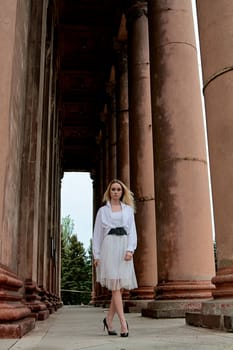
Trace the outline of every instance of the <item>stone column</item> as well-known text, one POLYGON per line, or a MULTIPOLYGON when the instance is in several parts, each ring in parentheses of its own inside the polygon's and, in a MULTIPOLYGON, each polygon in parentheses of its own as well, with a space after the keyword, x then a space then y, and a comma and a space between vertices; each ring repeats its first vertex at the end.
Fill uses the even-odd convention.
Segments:
POLYGON ((233 200, 232 186, 233 182, 233 139, 232 135, 233 125, 233 101, 232 97, 233 81, 233 75, 232 52, 231 45, 233 33, 232 19, 233 13, 233 5, 232 1, 224 0, 220 2, 208 0, 202 1, 197 0, 197 6, 198 22, 202 63, 203 81, 203 88, 206 112, 208 141, 209 149, 211 179, 212 187, 217 253, 217 271, 216 275, 212 280, 216 287, 213 293, 214 300, 203 305, 203 314, 218 315, 218 326, 220 329, 223 325, 221 318, 225 314, 233 315, 233 218, 232 214, 233 200), (223 298, 228 298, 226 303, 223 298))
POLYGON ((217 251, 217 265, 218 269, 217 274, 213 281, 217 287, 213 294, 216 297, 233 297, 233 287, 231 274, 233 274, 233 218, 232 214, 233 198, 231 191, 233 180, 233 171, 232 167, 233 161, 233 140, 231 131, 233 127, 232 111, 233 107, 232 92, 233 83, 232 79, 233 75, 232 54, 230 42, 233 34, 232 20, 233 10, 233 2, 224 0, 220 3, 207 0, 205 2, 197 1, 198 18, 201 52, 203 76, 203 88, 206 112, 208 139, 210 158, 211 181, 212 182, 215 227, 217 251), (208 10, 208 18, 205 17, 208 10))
MULTIPOLYGON (((99 196, 103 193, 105 186, 105 184, 109 183, 110 178, 109 169, 109 135, 108 120, 108 116, 107 105, 105 105, 102 113, 101 120, 103 124, 102 127, 102 141, 100 146, 101 148, 101 154, 99 154, 100 158, 102 154, 102 158, 103 157, 101 161, 98 166, 97 173, 99 173, 99 176, 102 176, 101 181, 103 182, 101 183, 102 187, 98 189, 100 190, 99 196)), ((102 201, 98 201, 99 204, 102 201)))
POLYGON ((100 118, 101 126, 100 126, 98 138, 96 139, 97 153, 98 160, 97 164, 97 168, 95 170, 95 178, 98 178, 100 183, 98 191, 98 195, 101 199, 98 199, 97 204, 98 202, 98 206, 102 204, 102 195, 106 187, 106 186, 109 182, 109 143, 108 145, 109 140, 108 119, 107 106, 106 103, 103 110, 100 114, 100 118), (96 177, 97 172, 98 176, 96 177))
POLYGON ((29 42, 28 57, 27 76, 26 106, 24 120, 23 154, 22 161, 21 200, 19 225, 18 272, 25 280, 25 300, 32 311, 36 313, 38 317, 47 318, 48 314, 45 304, 40 302, 38 283, 39 231, 39 222, 40 216, 39 205, 41 196, 40 187, 41 154, 42 136, 42 125, 44 89, 45 54, 47 15, 47 1, 45 0, 39 3, 32 1, 31 5, 30 30, 28 38, 29 42))
POLYGON ((26 84, 26 74, 28 46, 27 34, 29 29, 29 20, 30 6, 28 2, 20 2, 9 0, 8 2, 0 1, 0 65, 1 69, 0 90, 0 177, 0 288, 0 338, 17 338, 21 337, 35 326, 35 320, 31 317, 31 310, 24 304, 22 291, 23 283, 22 276, 19 275, 17 270, 18 256, 17 251, 19 244, 18 234, 19 226, 18 228, 20 200, 22 144, 23 126, 25 110, 26 84))
POLYGON ((57 141, 58 137, 57 133, 58 119, 57 121, 58 116, 56 108, 53 113, 51 130, 50 147, 51 156, 49 174, 50 181, 49 186, 50 195, 49 198, 49 207, 48 205, 49 212, 48 219, 49 225, 48 248, 49 253, 48 260, 49 269, 48 278, 48 289, 53 292, 55 283, 54 282, 55 262, 56 244, 55 246, 56 238, 56 230, 57 226, 56 219, 56 211, 57 189, 57 174, 56 170, 57 164, 57 141))
POLYGON ((115 72, 114 74, 114 78, 111 78, 109 83, 107 85, 108 102, 107 107, 107 112, 108 116, 107 117, 108 139, 108 145, 109 159, 108 157, 109 165, 109 181, 110 181, 117 176, 117 149, 116 144, 117 140, 116 127, 116 103, 115 82, 115 72))
MULTIPOLYGON (((9 149, 9 136, 8 132, 10 129, 9 122, 10 124, 10 118, 9 114, 11 93, 12 72, 15 36, 16 14, 16 4, 14 8, 8 1, 7 6, 1 2, 0 7, 2 18, 6 18, 6 20, 0 22, 0 34, 1 52, 5 54, 0 55, 1 74, 0 87, 0 97, 1 101, 0 108, 0 145, 1 149, 0 158, 0 208, 1 226, 2 228, 3 207, 5 187, 5 177, 7 165, 7 160, 9 149)), ((1 262, 8 263, 6 244, 3 248, 3 233, 0 229, 0 244, 1 262)))
POLYGON ((50 147, 51 127, 54 110, 54 97, 52 97, 54 93, 55 72, 54 69, 53 46, 53 37, 54 33, 53 28, 53 22, 51 18, 49 22, 51 27, 49 30, 49 34, 46 41, 46 53, 44 90, 43 113, 42 128, 42 138, 41 157, 40 180, 40 185, 41 189, 40 194, 40 204, 39 237, 38 246, 39 250, 38 267, 38 283, 41 288, 46 288, 48 276, 47 262, 48 250, 47 244, 48 238, 48 208, 49 186, 49 164, 51 156, 50 147))
POLYGON ((154 288, 157 283, 156 235, 155 212, 154 183, 153 160, 152 128, 149 60, 148 23, 146 2, 142 1, 131 1, 127 11, 127 15, 129 59, 129 126, 130 148, 130 184, 136 200, 136 222, 138 237, 138 246, 134 256, 136 272, 139 288, 132 293, 139 299, 152 299, 154 295, 154 288))
POLYGON ((128 186, 130 186, 130 179, 129 156, 129 121, 128 98, 128 63, 127 44, 123 42, 115 42, 115 53, 117 58, 116 69, 117 101, 116 105, 117 111, 116 110, 117 116, 117 177, 121 180, 128 186))
POLYGON ((59 116, 57 109, 56 110, 57 120, 56 141, 57 139, 56 146, 56 153, 55 155, 56 159, 55 182, 55 191, 56 195, 55 200, 56 206, 55 219, 54 228, 55 226, 54 235, 55 246, 54 253, 54 286, 51 292, 54 294, 55 307, 57 307, 58 298, 60 298, 60 286, 61 264, 60 258, 61 250, 60 251, 61 243, 61 231, 60 227, 61 219, 60 215, 61 201, 61 180, 60 182, 62 170, 60 152, 60 142, 57 141, 61 139, 61 131, 58 120, 59 116))
MULTIPOLYGON (((149 21, 153 122, 155 161, 156 203, 158 254, 158 269, 159 281, 156 291, 156 299, 169 300, 173 299, 210 298, 213 287, 210 281, 214 271, 214 262, 210 199, 205 138, 198 69, 197 56, 192 14, 191 1, 181 0, 162 0, 157 2, 149 1, 149 21)), ((175 315, 183 316, 186 308, 198 307, 182 303, 181 311, 175 315)), ((167 302, 163 308, 169 308, 167 302)), ((179 302, 176 307, 179 308, 179 302)))
MULTIPOLYGON (((91 177, 93 180, 93 222, 95 221, 97 212, 100 207, 102 203, 103 194, 106 189, 106 185, 105 180, 101 174, 101 170, 99 167, 96 174, 94 171, 91 175, 91 177)), ((99 282, 96 282, 96 270, 94 266, 92 266, 92 270, 93 274, 92 279, 92 304, 95 305, 103 305, 107 302, 108 303, 110 299, 109 296, 109 292, 106 288, 101 286, 99 282)))
POLYGON ((17 274, 17 267, 18 259, 16 254, 19 243, 18 237, 19 209, 21 204, 20 197, 22 159, 22 149, 24 126, 26 91, 26 74, 28 54, 28 34, 30 23, 30 5, 27 3, 20 3, 17 7, 15 1, 10 1, 6 3, 1 2, 0 7, 0 48, 1 52, 0 59, 1 70, 0 89, 0 145, 1 149, 0 160, 0 251, 0 262, 4 264, 17 274))
POLYGON ((58 297, 60 296, 60 279, 59 277, 61 273, 60 258, 59 260, 60 254, 60 246, 61 242, 60 237, 61 237, 60 228, 60 194, 61 190, 60 185, 60 171, 61 173, 60 166, 59 150, 57 146, 56 155, 57 159, 56 163, 55 176, 55 209, 54 222, 53 243, 54 241, 53 248, 53 264, 52 275, 53 285, 51 291, 51 297, 53 301, 55 311, 57 308, 58 297))

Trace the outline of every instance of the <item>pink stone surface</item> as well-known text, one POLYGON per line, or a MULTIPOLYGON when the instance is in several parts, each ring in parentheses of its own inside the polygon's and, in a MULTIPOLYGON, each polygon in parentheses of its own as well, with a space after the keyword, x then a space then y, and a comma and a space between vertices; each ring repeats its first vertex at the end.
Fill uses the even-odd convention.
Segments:
MULTIPOLYGON (((129 122, 130 128, 129 132, 130 144, 130 184, 136 200, 136 216, 135 214, 138 238, 138 246, 134 256, 135 268, 139 287, 137 297, 143 299, 144 289, 150 289, 148 297, 153 297, 154 291, 154 287, 157 283, 156 231, 155 214, 154 175, 153 158, 152 121, 151 110, 150 76, 149 63, 149 48, 148 25, 148 19, 146 15, 141 12, 141 16, 133 16, 129 22, 130 28, 129 43, 129 112, 129 122)), ((135 7, 130 10, 137 11, 137 3, 135 7)))
POLYGON ((217 274, 213 280, 216 285, 216 289, 212 295, 217 298, 233 297, 232 279, 233 263, 233 253, 232 249, 233 245, 233 218, 232 214, 233 200, 232 191, 233 175, 232 160, 233 162, 232 113, 233 104, 232 95, 233 82, 232 53, 229 43, 232 39, 233 31, 232 25, 233 3, 227 0, 213 2, 210 0, 203 1, 197 0, 197 7, 201 53, 205 104, 207 124, 207 130, 210 160, 210 169, 213 197, 216 244, 217 248, 217 261, 218 269, 217 274), (225 269, 231 269, 230 273, 225 269))
MULTIPOLYGON (((170 1, 149 2, 150 59, 151 68, 152 105, 155 159, 155 179, 157 188, 156 203, 156 217, 158 257, 159 286, 167 283, 179 281, 180 292, 182 297, 182 281, 197 281, 196 291, 194 287, 183 291, 183 296, 190 297, 208 297, 213 287, 210 281, 215 272, 214 265, 212 226, 206 149, 200 86, 198 75, 198 68, 191 3, 184 0, 170 1), (204 283, 209 281, 203 290, 198 292, 198 284, 204 283), (167 8, 169 2, 169 11, 167 8)), ((173 297, 179 294, 179 290, 175 288, 173 297)))
POLYGON ((28 318, 14 323, 9 324, 11 323, 0 324, 0 338, 3 339, 8 339, 13 338, 11 339, 20 338, 35 327, 35 320, 31 318, 28 318))
POLYGON ((4 305, 0 305, 0 322, 13 321, 17 320, 22 319, 30 315, 31 311, 28 307, 22 305, 14 306, 4 305))

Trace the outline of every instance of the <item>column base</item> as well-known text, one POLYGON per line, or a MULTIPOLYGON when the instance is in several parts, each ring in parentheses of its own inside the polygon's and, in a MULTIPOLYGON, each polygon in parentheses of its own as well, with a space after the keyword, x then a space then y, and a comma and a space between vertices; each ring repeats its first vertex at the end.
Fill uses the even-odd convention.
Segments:
POLYGON ((154 290, 155 287, 153 286, 141 286, 137 288, 130 291, 130 299, 135 300, 153 300, 155 295, 154 290))
POLYGON ((200 312, 188 312, 186 315, 186 323, 189 325, 208 328, 220 330, 225 331, 233 332, 233 267, 226 268, 222 268, 218 270, 216 276, 212 278, 212 282, 216 287, 212 293, 213 299, 203 302, 200 312))
POLYGON ((186 313, 189 311, 196 311, 196 312, 201 310, 201 308, 203 300, 199 299, 185 299, 181 300, 155 300, 147 304, 147 308, 144 308, 141 310, 142 316, 146 317, 157 318, 184 318, 186 313))
POLYGON ((91 304, 97 307, 108 307, 111 301, 111 290, 110 292, 107 288, 101 287, 101 291, 100 289, 98 295, 94 294, 96 295, 92 298, 91 304))
POLYGON ((20 338, 30 331, 35 327, 35 319, 30 317, 31 318, 25 318, 25 319, 10 323, 0 323, 0 338, 3 339, 13 339, 20 338))
POLYGON ((141 313, 143 309, 147 308, 148 302, 152 302, 154 300, 123 300, 124 310, 125 313, 141 313))
POLYGON ((60 297, 59 297, 53 293, 51 293, 44 288, 43 286, 39 286, 40 290, 39 295, 41 299, 41 302, 45 304, 49 312, 49 314, 51 314, 53 313, 63 306, 63 304, 60 297))
POLYGON ((41 302, 45 304, 49 312, 49 314, 51 314, 55 311, 56 307, 57 306, 54 306, 50 299, 51 299, 50 294, 49 292, 45 290, 43 286, 38 287, 40 288, 39 296, 41 297, 41 302))
MULTIPOLYGON (((151 301, 153 300, 136 300, 125 299, 123 302, 124 312, 127 313, 141 313, 142 309, 146 308, 148 304, 149 301, 153 302, 151 301)), ((90 304, 96 307, 109 308, 110 306, 110 300, 104 300, 106 301, 99 302, 95 301, 95 303, 92 303, 90 304)))
POLYGON ((36 320, 44 320, 48 318, 49 316, 49 311, 47 308, 46 304, 41 301, 41 298, 39 294, 41 290, 35 282, 29 279, 27 279, 24 286, 25 288, 25 305, 29 308, 30 308, 33 318, 34 316, 36 320))
POLYGON ((186 324, 188 325, 213 329, 233 332, 233 298, 224 298, 226 299, 211 300, 203 302, 200 312, 186 312, 186 324))
POLYGON ((20 302, 15 302, 11 304, 10 300, 9 302, 1 302, 0 305, 0 322, 13 322, 27 317, 31 317, 31 311, 27 306, 20 302))
POLYGON ((31 317, 35 318, 37 320, 41 320, 39 321, 46 320, 49 316, 49 311, 43 303, 37 302, 33 302, 35 303, 26 303, 26 306, 31 309, 31 317))
MULTIPOLYGON (((141 312, 141 309, 146 306, 149 301, 153 301, 154 299, 154 287, 150 286, 151 287, 140 287, 136 289, 130 290, 124 290, 122 296, 125 309, 125 312, 141 312)), ((106 289, 104 294, 100 295, 93 295, 90 304, 96 306, 109 307, 109 305, 111 301, 111 292, 106 289)))
POLYGON ((216 276, 212 278, 212 282, 216 287, 212 294, 214 299, 215 298, 232 298, 233 296, 233 267, 229 267, 231 268, 222 268, 218 270, 216 276))
POLYGON ((19 338, 29 331, 35 327, 35 320, 31 316, 31 310, 24 304, 23 300, 23 296, 20 290, 23 286, 23 282, 13 273, 6 267, 0 264, 0 291, 1 289, 0 298, 0 338, 19 338))
POLYGON ((156 296, 156 300, 162 300, 185 299, 208 299, 212 298, 212 292, 215 287, 210 281, 201 280, 199 281, 176 281, 161 283, 156 286, 155 291, 156 296))

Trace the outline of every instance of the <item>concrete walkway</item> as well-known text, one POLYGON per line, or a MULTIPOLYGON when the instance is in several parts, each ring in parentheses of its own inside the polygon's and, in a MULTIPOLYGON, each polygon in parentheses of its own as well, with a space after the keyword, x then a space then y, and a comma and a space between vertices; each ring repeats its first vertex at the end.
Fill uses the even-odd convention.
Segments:
MULTIPOLYGON (((166 349, 177 350, 187 349, 190 350, 217 350, 233 349, 233 333, 225 333, 206 329, 187 326, 184 319, 156 319, 144 318, 138 313, 134 313, 126 314, 129 326, 129 338, 123 338, 119 336, 108 336, 103 330, 103 320, 107 310, 102 308, 67 306, 60 309, 49 317, 46 321, 37 321, 35 329, 20 339, 16 340, 0 340, 0 350, 79 350, 83 349, 100 350, 153 350, 157 349, 162 350, 166 349)), ((118 332, 119 329, 118 320, 116 318, 114 326, 118 332)))

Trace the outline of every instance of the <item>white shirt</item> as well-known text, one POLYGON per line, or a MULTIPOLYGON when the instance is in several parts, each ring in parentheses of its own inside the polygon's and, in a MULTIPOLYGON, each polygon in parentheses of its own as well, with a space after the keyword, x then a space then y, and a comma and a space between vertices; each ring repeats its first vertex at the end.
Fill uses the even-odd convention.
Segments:
MULTIPOLYGON (((107 204, 103 206, 99 209, 97 213, 94 227, 93 242, 93 254, 95 259, 100 259, 100 253, 101 247, 103 240, 108 234, 111 228, 115 228, 114 222, 111 215, 112 211, 111 206, 109 201, 107 204)), ((135 223, 134 216, 134 212, 132 207, 121 202, 122 216, 122 223, 121 227, 124 227, 127 233, 127 251, 132 251, 133 253, 136 248, 137 244, 137 236, 135 223)))

